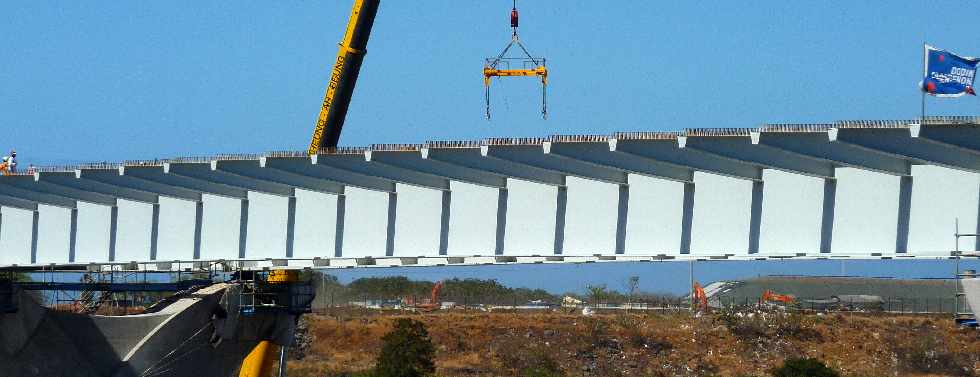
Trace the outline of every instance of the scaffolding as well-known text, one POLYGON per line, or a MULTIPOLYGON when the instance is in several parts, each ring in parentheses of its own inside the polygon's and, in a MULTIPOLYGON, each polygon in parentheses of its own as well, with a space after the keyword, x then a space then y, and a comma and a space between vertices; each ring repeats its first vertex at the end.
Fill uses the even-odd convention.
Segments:
POLYGON ((966 296, 962 288, 961 279, 971 279, 977 277, 975 270, 960 271, 960 261, 963 257, 959 247, 959 242, 961 238, 976 238, 980 237, 980 233, 960 233, 958 222, 956 218, 954 235, 955 241, 955 248, 953 253, 953 257, 955 261, 954 298, 954 320, 960 324, 970 324, 975 325, 977 321, 976 312, 972 306, 970 311, 961 310, 962 306, 960 302, 960 298, 966 296))
POLYGON ((260 312, 284 312, 295 315, 313 312, 311 306, 315 296, 312 280, 307 276, 304 280, 298 270, 271 270, 253 271, 245 270, 237 272, 236 282, 241 284, 241 289, 239 295, 239 310, 242 315, 250 316, 260 312))

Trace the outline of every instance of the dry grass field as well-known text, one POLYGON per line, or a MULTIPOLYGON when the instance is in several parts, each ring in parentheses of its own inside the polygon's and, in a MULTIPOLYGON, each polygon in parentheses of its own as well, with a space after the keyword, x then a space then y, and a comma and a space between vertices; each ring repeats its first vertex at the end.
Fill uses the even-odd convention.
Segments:
POLYGON ((818 358, 845 376, 975 376, 980 365, 980 331, 958 328, 946 317, 851 314, 789 314, 781 312, 730 312, 694 316, 686 312, 666 314, 642 313, 638 314, 604 313, 587 317, 565 311, 492 313, 473 311, 454 311, 423 314, 336 311, 332 313, 306 316, 308 347, 299 351, 303 359, 290 361, 290 376, 337 376, 354 375, 371 369, 381 346, 381 338, 390 328, 394 318, 409 317, 425 323, 436 349, 436 363, 438 376, 518 376, 529 367, 549 363, 558 365, 565 376, 766 376, 770 369, 791 357, 818 358))

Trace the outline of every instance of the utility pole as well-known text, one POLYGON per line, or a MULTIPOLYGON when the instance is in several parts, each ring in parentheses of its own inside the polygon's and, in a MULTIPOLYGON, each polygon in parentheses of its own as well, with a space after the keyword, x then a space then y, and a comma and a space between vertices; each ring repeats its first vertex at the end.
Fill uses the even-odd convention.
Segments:
POLYGON ((691 310, 693 311, 695 307, 694 302, 694 267, 695 259, 691 259, 689 262, 689 297, 691 300, 691 310))

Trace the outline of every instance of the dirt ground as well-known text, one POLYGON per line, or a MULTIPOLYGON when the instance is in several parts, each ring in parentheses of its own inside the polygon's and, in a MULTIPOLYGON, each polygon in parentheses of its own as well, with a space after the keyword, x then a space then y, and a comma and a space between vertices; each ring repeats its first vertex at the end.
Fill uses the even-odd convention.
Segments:
POLYGON ((307 344, 298 351, 304 359, 289 361, 290 376, 346 376, 371 369, 381 346, 381 338, 389 329, 394 318, 409 317, 425 323, 436 349, 438 376, 519 376, 527 367, 546 364, 558 365, 566 376, 768 376, 770 369, 790 357, 818 358, 845 376, 975 376, 980 365, 980 331, 957 328, 949 317, 902 316, 861 314, 789 314, 779 311, 733 312, 695 315, 685 312, 663 314, 651 313, 603 313, 588 317, 565 311, 498 313, 458 310, 425 314, 362 312, 340 312, 304 316, 308 326, 307 344))

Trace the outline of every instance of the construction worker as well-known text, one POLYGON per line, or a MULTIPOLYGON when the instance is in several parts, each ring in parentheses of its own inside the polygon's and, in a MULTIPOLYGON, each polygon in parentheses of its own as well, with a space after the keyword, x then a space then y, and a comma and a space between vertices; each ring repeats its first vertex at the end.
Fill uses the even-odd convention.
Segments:
POLYGON ((16 151, 12 149, 10 153, 10 156, 6 159, 8 163, 8 169, 11 173, 15 173, 17 172, 16 151))
POLYGON ((11 150, 10 156, 4 156, 0 165, 0 172, 4 175, 10 175, 16 172, 16 150, 11 150))

